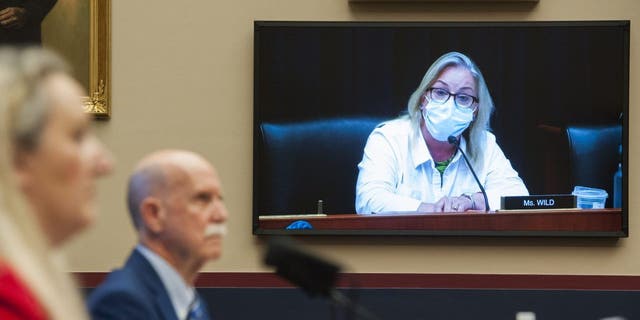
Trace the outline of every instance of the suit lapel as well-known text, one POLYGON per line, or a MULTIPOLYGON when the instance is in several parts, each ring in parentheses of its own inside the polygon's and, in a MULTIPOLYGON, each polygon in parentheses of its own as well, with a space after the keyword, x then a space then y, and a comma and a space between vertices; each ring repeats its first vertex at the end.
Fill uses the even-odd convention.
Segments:
POLYGON ((138 250, 134 250, 126 263, 126 268, 130 268, 135 271, 138 276, 145 287, 145 290, 150 294, 149 299, 154 302, 155 307, 164 320, 179 320, 173 307, 173 305, 165 288, 160 278, 149 262, 146 259, 138 250))
POLYGON ((163 294, 159 294, 155 296, 156 303, 156 307, 157 307, 160 313, 164 318, 166 320, 179 320, 174 309, 169 297, 163 287, 163 294))

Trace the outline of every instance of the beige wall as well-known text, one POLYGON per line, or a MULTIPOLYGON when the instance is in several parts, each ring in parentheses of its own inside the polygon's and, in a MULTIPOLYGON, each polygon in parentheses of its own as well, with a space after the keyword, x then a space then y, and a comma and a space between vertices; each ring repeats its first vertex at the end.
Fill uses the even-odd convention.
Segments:
MULTIPOLYGON (((636 90, 640 73, 640 64, 636 63, 638 55, 640 6, 639 0, 541 0, 537 5, 504 3, 430 4, 351 4, 346 0, 193 0, 181 2, 165 0, 112 0, 112 95, 113 117, 109 122, 96 123, 97 133, 113 151, 118 160, 116 173, 100 184, 102 213, 92 230, 78 237, 69 247, 73 270, 78 271, 107 271, 121 264, 135 240, 125 209, 123 191, 127 175, 136 160, 149 151, 163 147, 181 147, 199 151, 212 160, 219 169, 225 188, 227 206, 231 213, 230 234, 226 239, 223 259, 207 266, 206 271, 264 271, 259 258, 262 248, 257 238, 251 235, 252 158, 253 20, 413 20, 428 21, 451 20, 584 20, 631 19, 630 123, 639 123, 640 115, 633 111, 640 100, 640 91, 636 90)), ((590 274, 640 274, 640 219, 635 219, 640 207, 639 199, 630 197, 630 238, 617 241, 602 239, 543 239, 427 238, 342 237, 306 239, 311 247, 344 263, 353 272, 590 274)), ((635 164, 640 154, 639 130, 630 129, 630 161, 635 164)), ((630 168, 630 195, 640 191, 637 167, 630 168)))

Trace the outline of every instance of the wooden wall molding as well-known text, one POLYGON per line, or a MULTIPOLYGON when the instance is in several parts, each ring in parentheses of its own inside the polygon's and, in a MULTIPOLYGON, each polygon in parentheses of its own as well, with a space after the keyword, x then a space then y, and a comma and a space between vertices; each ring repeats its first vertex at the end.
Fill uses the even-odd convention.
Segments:
MULTIPOLYGON (((337 287, 379 288, 418 289, 488 289, 557 290, 603 290, 636 291, 640 290, 640 276, 596 275, 562 275, 502 274, 426 274, 404 273, 399 274, 385 273, 346 273, 341 275, 337 287)), ((203 288, 293 288, 294 286, 271 273, 255 272, 208 272, 200 274, 196 282, 196 287, 203 288)), ((82 287, 88 288, 97 287, 105 278, 108 273, 100 272, 75 272, 74 274, 82 287)))

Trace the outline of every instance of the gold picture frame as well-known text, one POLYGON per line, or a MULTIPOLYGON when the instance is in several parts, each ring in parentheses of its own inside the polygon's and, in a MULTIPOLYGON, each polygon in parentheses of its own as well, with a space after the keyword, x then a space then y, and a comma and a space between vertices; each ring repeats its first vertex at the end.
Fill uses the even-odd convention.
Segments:
POLYGON ((109 119, 111 115, 110 92, 110 66, 111 36, 110 32, 111 14, 111 0, 90 0, 90 25, 89 48, 89 95, 85 100, 84 110, 99 119, 109 119))
POLYGON ((111 41, 110 37, 111 9, 111 0, 47 0, 43 3, 52 7, 42 6, 44 17, 41 23, 41 42, 44 47, 57 53, 69 63, 71 74, 88 91, 88 95, 84 99, 84 110, 92 115, 97 119, 109 119, 111 114, 110 95, 110 67, 111 41))

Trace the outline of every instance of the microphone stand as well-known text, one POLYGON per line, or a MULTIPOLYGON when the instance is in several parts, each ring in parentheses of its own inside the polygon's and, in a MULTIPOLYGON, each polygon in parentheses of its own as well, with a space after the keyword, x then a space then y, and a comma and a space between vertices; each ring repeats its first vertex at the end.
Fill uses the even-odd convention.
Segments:
POLYGON ((380 319, 368 310, 339 291, 334 288, 330 291, 329 298, 333 304, 346 309, 348 313, 348 319, 376 320, 380 319))
POLYGON ((485 212, 491 211, 490 210, 490 209, 487 195, 483 186, 480 182, 477 176, 466 155, 463 151, 459 146, 460 140, 454 136, 449 136, 447 140, 450 144, 454 145, 457 149, 462 155, 475 180, 479 187, 483 195, 485 204, 485 212))

